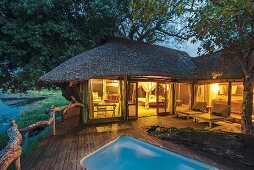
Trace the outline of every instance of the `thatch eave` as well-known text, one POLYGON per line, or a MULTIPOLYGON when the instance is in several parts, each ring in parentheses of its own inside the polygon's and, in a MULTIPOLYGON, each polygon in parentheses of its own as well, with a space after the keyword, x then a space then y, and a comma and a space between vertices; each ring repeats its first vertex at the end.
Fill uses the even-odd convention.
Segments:
POLYGON ((136 76, 140 75, 147 76, 168 76, 181 79, 190 79, 195 77, 194 69, 196 70, 195 64, 193 62, 191 57, 185 52, 149 44, 147 43, 143 43, 127 40, 112 40, 105 44, 87 51, 68 60, 41 77, 40 80, 46 82, 55 82, 78 81, 101 77, 116 76, 136 76))

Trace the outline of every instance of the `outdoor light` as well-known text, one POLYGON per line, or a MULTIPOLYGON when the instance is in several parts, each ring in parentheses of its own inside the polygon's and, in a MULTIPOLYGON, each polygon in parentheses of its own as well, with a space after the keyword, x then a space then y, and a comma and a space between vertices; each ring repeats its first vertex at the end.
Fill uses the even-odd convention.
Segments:
POLYGON ((211 87, 213 92, 216 93, 218 93, 220 89, 219 85, 220 84, 216 83, 211 85, 213 86, 211 87))

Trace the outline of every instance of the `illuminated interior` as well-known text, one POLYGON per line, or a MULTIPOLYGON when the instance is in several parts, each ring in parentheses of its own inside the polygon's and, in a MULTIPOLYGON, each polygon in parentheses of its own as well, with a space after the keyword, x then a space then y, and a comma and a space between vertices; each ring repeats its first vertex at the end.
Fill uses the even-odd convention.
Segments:
POLYGON ((91 88, 90 94, 90 98, 92 98, 93 99, 89 101, 93 101, 91 104, 93 109, 94 110, 90 112, 90 119, 106 118, 119 117, 121 116, 121 106, 119 100, 120 102, 121 93, 120 88, 121 90, 121 82, 117 80, 97 79, 93 79, 91 80, 90 81, 90 90, 91 88))
POLYGON ((212 106, 214 104, 227 104, 228 102, 228 84, 219 83, 215 83, 213 84, 208 84, 200 85, 196 85, 195 90, 195 98, 196 102, 206 102, 208 106, 212 106))
POLYGON ((127 98, 128 102, 128 117, 135 117, 136 119, 137 113, 137 97, 136 99, 137 95, 137 83, 135 82, 133 83, 129 83, 128 90, 130 92, 126 93, 128 94, 127 98))
POLYGON ((190 109, 191 101, 191 86, 188 84, 181 83, 177 83, 176 86, 175 90, 176 94, 175 92, 176 98, 176 110, 178 111, 182 110, 186 110, 190 109))
MULTIPOLYGON (((128 102, 128 117, 139 117, 160 115, 160 113, 172 113, 172 83, 144 82, 129 82, 126 88, 128 92, 126 99, 128 102)), ((125 100, 123 95, 123 81, 119 80, 99 79, 91 79, 89 82, 89 98, 90 104, 89 119, 113 118, 122 116, 122 108, 125 104, 119 101, 125 100)), ((219 104, 228 105, 228 96, 229 88, 228 83, 213 83, 211 84, 196 84, 194 92, 195 102, 206 102, 208 106, 212 106, 215 104, 219 104)), ((176 110, 186 110, 191 108, 191 85, 184 83, 177 83, 175 86, 176 110)), ((233 82, 231 88, 231 116, 239 118, 242 112, 243 94, 243 86, 241 82, 233 82)), ((253 116, 254 114, 254 101, 253 103, 253 116)))
MULTIPOLYGON (((157 108, 157 89, 156 91, 157 83, 155 82, 138 82, 138 116, 140 117, 157 115, 156 106, 157 108)), ((159 96, 159 102, 165 102, 165 98, 163 96, 159 96)))
POLYGON ((127 97, 128 101, 128 116, 131 117, 140 117, 151 116, 169 114, 172 110, 172 86, 170 83, 144 82, 130 82, 128 88, 129 92, 127 97))
MULTIPOLYGON (((207 104, 211 106, 214 104, 222 104, 227 105, 228 103, 228 83, 212 83, 214 84, 210 84, 196 85, 195 90, 195 101, 198 102, 206 102, 207 104)), ((233 84, 232 82, 231 95, 231 116, 240 117, 240 116, 242 112, 243 94, 243 87, 242 83, 238 82, 234 82, 233 84)), ((254 107, 254 102, 253 105, 254 107)), ((254 110, 253 113, 254 115, 254 110)))

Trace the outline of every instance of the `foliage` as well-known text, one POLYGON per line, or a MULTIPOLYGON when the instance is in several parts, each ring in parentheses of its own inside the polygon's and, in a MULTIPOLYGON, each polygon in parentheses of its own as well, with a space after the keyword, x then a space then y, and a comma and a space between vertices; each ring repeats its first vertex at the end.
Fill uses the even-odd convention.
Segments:
POLYGON ((24 140, 24 142, 22 144, 22 153, 21 157, 22 159, 25 158, 26 155, 35 149, 44 141, 45 141, 46 137, 50 134, 52 128, 51 127, 47 127, 46 129, 42 131, 38 134, 34 136, 28 138, 24 140))
POLYGON ((200 5, 195 11, 190 19, 190 25, 196 38, 203 42, 203 48, 208 51, 213 51, 219 49, 231 49, 244 51, 245 53, 249 51, 249 49, 253 47, 254 41, 254 4, 252 0, 237 0, 233 1, 223 0, 218 1, 216 0, 207 0, 200 5))
POLYGON ((61 96, 61 92, 59 91, 50 91, 42 90, 44 91, 36 92, 32 92, 38 94, 42 94, 45 96, 47 96, 47 99, 37 102, 33 109, 28 110, 21 115, 16 121, 18 125, 19 128, 23 128, 27 126, 42 120, 47 120, 49 117, 50 116, 44 113, 46 109, 50 108, 53 106, 62 106, 68 104, 64 97, 61 96))
POLYGON ((130 7, 127 9, 126 14, 122 20, 120 27, 119 27, 121 32, 124 36, 134 40, 148 42, 153 43, 157 41, 163 41, 167 37, 177 37, 183 39, 188 39, 184 34, 185 29, 183 21, 180 29, 178 28, 179 24, 176 23, 180 21, 179 18, 181 14, 182 16, 183 11, 183 7, 186 3, 186 1, 182 0, 132 0, 130 2, 130 7))
MULTIPOLYGON (((23 113, 16 121, 18 125, 19 128, 23 128, 29 125, 37 122, 42 120, 46 120, 50 117, 44 113, 44 111, 52 106, 62 106, 68 104, 64 97, 61 96, 61 92, 59 91, 51 91, 43 90, 38 92, 34 91, 28 93, 35 93, 33 94, 43 95, 47 97, 47 99, 37 102, 33 108, 23 113)), ((24 156, 25 155, 38 146, 45 138, 49 131, 50 131, 51 127, 48 127, 43 131, 36 135, 23 141, 22 147, 23 149, 22 155, 24 156)), ((5 147, 7 142, 8 142, 8 137, 6 133, 0 133, 0 150, 5 147)))
POLYGON ((110 9, 114 9, 114 4, 117 1, 102 1, 95 1, 63 0, 44 0, 40 1, 34 0, 1 0, 0 11, 0 70, 1 80, 0 85, 4 90, 8 89, 25 91, 32 87, 40 87, 38 80, 40 76, 44 74, 72 56, 77 54, 98 44, 101 38, 114 33, 115 17, 117 13, 110 9), (110 14, 114 12, 114 15, 110 14))
POLYGON ((95 46, 99 45, 101 41, 108 37, 117 36, 127 37, 139 41, 154 42, 162 40, 167 36, 171 36, 184 37, 174 25, 179 15, 186 0, 138 0, 86 0, 82 1, 78 0, 43 0, 39 1, 35 0, 1 0, 0 6, 0 86, 3 90, 24 91, 35 88, 41 88, 43 85, 38 81, 41 76, 69 58, 95 46))
POLYGON ((254 72, 254 4, 253 0, 236 0, 232 1, 224 0, 210 0, 202 1, 197 0, 201 3, 195 10, 192 17, 190 17, 190 27, 193 33, 197 39, 203 42, 202 46, 205 51, 211 52, 220 49, 222 50, 222 54, 228 56, 228 57, 235 56, 238 58, 241 68, 243 75, 243 83, 244 87, 243 94, 243 111, 241 119, 242 126, 242 131, 245 133, 250 133, 254 132, 252 124, 252 114, 253 94, 254 72))
POLYGON ((6 132, 2 132, 4 133, 0 133, 0 150, 5 147, 8 141, 8 136, 6 132))

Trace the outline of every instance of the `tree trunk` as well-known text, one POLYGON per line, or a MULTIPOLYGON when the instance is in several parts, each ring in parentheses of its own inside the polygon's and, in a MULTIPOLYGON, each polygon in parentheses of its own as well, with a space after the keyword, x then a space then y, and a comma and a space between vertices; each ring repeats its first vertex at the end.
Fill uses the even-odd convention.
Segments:
POLYGON ((241 128, 243 133, 253 133, 252 119, 252 115, 253 99, 253 86, 250 80, 246 80, 246 78, 243 78, 243 83, 244 87, 243 94, 243 108, 241 120, 241 128))

